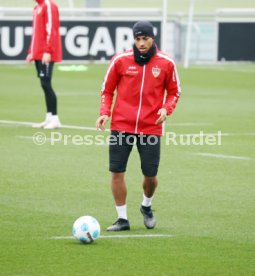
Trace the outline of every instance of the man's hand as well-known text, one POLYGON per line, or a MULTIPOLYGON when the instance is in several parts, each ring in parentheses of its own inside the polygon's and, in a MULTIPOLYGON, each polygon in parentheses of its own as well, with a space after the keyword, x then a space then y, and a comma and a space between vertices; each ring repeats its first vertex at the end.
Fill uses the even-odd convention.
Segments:
POLYGON ((50 63, 51 59, 51 54, 47 53, 44 53, 42 57, 42 64, 48 65, 50 63))
POLYGON ((109 118, 109 116, 107 115, 102 115, 97 119, 96 124, 96 128, 101 130, 105 130, 105 125, 107 122, 109 118))
POLYGON ((156 121, 155 124, 161 124, 166 120, 167 114, 167 110, 165 108, 161 108, 161 110, 160 108, 157 114, 159 115, 159 117, 156 121))
POLYGON ((31 63, 32 62, 32 58, 31 54, 28 54, 26 58, 26 63, 31 63))

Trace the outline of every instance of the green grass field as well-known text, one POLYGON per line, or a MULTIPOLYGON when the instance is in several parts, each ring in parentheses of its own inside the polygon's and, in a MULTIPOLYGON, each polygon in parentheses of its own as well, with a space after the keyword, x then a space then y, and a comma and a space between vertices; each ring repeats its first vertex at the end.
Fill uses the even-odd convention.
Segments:
MULTIPOLYGON (((109 184, 110 176, 108 169, 108 150, 106 146, 73 145, 70 140, 66 146, 61 141, 52 146, 49 140, 43 146, 34 145, 32 138, 37 131, 28 126, 2 121, 35 122, 42 120, 44 116, 44 100, 33 66, 19 65, 0 65, 0 104, 0 245, 1 275, 180 275, 255 275, 255 185, 255 138, 255 90, 255 64, 230 64, 232 65, 198 66, 185 70, 179 67, 179 72, 182 82, 183 93, 174 115, 166 121, 166 130, 179 134, 198 133, 215 133, 222 131, 222 146, 196 145, 167 145, 163 137, 161 164, 159 172, 159 185, 153 204, 157 221, 157 229, 145 230, 139 208, 142 196, 140 165, 137 151, 133 149, 127 172, 128 198, 128 214, 132 231, 118 234, 130 234, 130 238, 100 238, 92 245, 83 245, 72 239, 63 239, 70 236, 73 221, 81 215, 93 215, 100 221, 103 236, 110 235, 104 229, 117 219, 109 184), (167 234, 173 237, 131 238, 136 235, 167 234)), ((55 69, 54 86, 59 96, 59 113, 63 124, 77 126, 94 127, 98 113, 101 84, 107 65, 88 65, 88 70, 83 72, 65 72, 55 69)), ((58 131, 63 135, 94 135, 103 133, 90 130, 64 128, 58 131)), ((41 130, 50 139, 51 131, 41 130)))

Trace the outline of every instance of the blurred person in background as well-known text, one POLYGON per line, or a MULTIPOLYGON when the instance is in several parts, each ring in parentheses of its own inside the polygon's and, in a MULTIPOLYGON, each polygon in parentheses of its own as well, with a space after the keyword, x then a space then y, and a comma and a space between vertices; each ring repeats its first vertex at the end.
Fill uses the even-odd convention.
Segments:
POLYGON ((96 128, 103 130, 112 112, 110 141, 109 152, 109 169, 112 173, 111 186, 118 217, 116 222, 107 228, 108 231, 116 231, 129 230, 130 226, 127 214, 127 202, 126 204, 127 190, 125 180, 125 173, 127 164, 133 145, 136 144, 140 157, 143 176, 143 196, 140 208, 143 218, 143 222, 146 228, 152 229, 156 226, 156 221, 151 206, 154 193, 158 184, 157 175, 160 158, 160 138, 163 134, 163 123, 166 119, 167 115, 171 115, 175 108, 181 91, 179 79, 176 67, 174 62, 170 57, 158 50, 154 40, 153 25, 147 21, 139 21, 133 27, 134 42, 133 49, 114 56, 111 61, 103 82, 101 97, 100 115, 96 122, 96 128), (113 109, 111 110, 115 89, 117 89, 117 94, 113 109))
POLYGON ((51 0, 36 0, 37 4, 34 8, 33 15, 33 29, 31 41, 26 60, 28 63, 35 62, 35 66, 45 97, 47 113, 43 122, 34 124, 32 126, 36 128, 53 129, 61 127, 60 121, 57 112, 57 97, 52 87, 52 79, 54 63, 62 61, 62 47, 60 33, 60 23, 58 6, 51 0))

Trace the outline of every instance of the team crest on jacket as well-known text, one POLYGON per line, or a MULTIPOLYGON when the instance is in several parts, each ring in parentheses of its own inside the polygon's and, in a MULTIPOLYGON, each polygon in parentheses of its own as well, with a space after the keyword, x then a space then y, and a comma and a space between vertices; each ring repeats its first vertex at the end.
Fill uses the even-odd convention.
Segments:
POLYGON ((153 67, 152 69, 152 73, 155 78, 157 78, 159 75, 161 71, 161 69, 157 67, 153 67))

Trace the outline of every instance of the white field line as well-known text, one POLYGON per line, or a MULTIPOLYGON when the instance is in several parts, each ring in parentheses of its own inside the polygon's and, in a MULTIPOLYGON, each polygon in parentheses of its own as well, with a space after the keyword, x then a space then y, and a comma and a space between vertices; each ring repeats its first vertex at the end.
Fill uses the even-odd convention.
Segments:
MULTIPOLYGON (((33 122, 28 122, 14 121, 4 120, 0 120, 0 124, 13 125, 20 126, 24 125, 25 126, 31 126, 35 123, 33 122)), ((74 129, 87 130, 91 130, 96 131, 98 130, 94 127, 85 127, 81 126, 67 125, 62 125, 62 127, 60 128, 67 129, 74 129)), ((110 130, 105 130, 108 131, 110 130)))
MULTIPOLYGON (((32 140, 36 137, 30 136, 16 136, 16 138, 21 139, 25 139, 32 140)), ((44 138, 48 141, 52 141, 52 139, 50 138, 44 138)))
POLYGON ((206 153, 202 153, 196 152, 198 153, 193 153, 194 155, 208 157, 218 158, 227 159, 245 160, 253 160, 253 158, 241 156, 236 156, 226 155, 220 154, 206 153))
MULTIPOLYGON (((31 126, 35 123, 33 122, 24 122, 18 121, 4 120, 0 120, 0 124, 15 125, 20 125, 31 126)), ((187 122, 183 123, 171 123, 168 125, 177 126, 200 126, 213 125, 210 123, 198 123, 187 122)), ((92 127, 75 126, 73 125, 62 125, 62 128, 70 129, 74 129, 91 130, 97 130, 96 128, 92 127)), ((109 131, 108 128, 107 131, 109 131)))
MULTIPOLYGON (((176 136, 205 136, 209 135, 220 136, 255 136, 255 133, 223 133, 219 131, 220 132, 214 133, 194 133, 180 134, 176 134, 176 136)), ((35 123, 33 122, 28 122, 16 121, 4 120, 0 120, 0 124, 11 125, 22 126, 22 125, 27 126, 31 126, 35 123)), ((61 129, 73 129, 86 130, 99 131, 94 127, 79 126, 71 125, 62 125, 61 129)), ((184 123, 183 127, 184 126, 190 126, 188 125, 193 123, 191 123, 184 123)), ((106 131, 111 131, 108 129, 106 129, 106 131)), ((57 130, 58 129, 54 130, 57 131, 57 130)), ((39 128, 38 131, 40 130, 39 128)))
MULTIPOLYGON (((145 235, 139 234, 131 234, 127 235, 103 235, 99 236, 99 238, 106 239, 111 239, 118 238, 116 239, 124 238, 122 239, 129 238, 167 238, 174 237, 174 235, 166 234, 143 234, 145 235)), ((74 239, 74 237, 72 236, 54 236, 49 239, 59 240, 66 239, 74 239)))
POLYGON ((206 123, 208 122, 202 123, 190 122, 178 123, 171 122, 167 123, 167 125, 172 126, 211 126, 214 124, 212 123, 206 123))
POLYGON ((32 126, 33 123, 31 122, 26 122, 16 121, 4 120, 0 120, 0 124, 13 125, 17 125, 17 126, 21 125, 21 126, 23 125, 28 126, 32 126))
MULTIPOLYGON (((84 127, 80 126, 66 125, 62 125, 61 129, 62 128, 69 129, 74 129, 87 130, 98 131, 98 129, 94 127, 84 127)), ((111 131, 108 129, 106 129, 106 131, 111 131)))
POLYGON ((190 133, 180 134, 176 134, 177 138, 179 136, 189 136, 187 137, 196 136, 203 136, 201 137, 206 136, 255 136, 255 133, 223 133, 219 131, 220 132, 214 133, 190 133))

